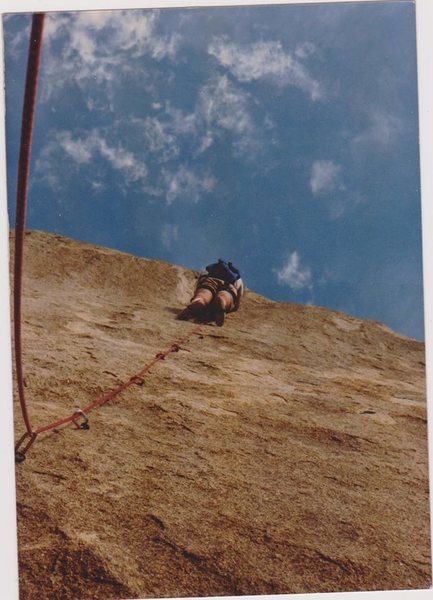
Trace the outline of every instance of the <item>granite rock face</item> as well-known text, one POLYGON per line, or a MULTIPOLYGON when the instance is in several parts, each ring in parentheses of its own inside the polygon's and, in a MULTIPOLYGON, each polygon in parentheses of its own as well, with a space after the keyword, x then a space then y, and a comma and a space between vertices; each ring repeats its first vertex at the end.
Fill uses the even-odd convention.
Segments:
MULTIPOLYGON (((268 594, 426 588, 431 585, 431 572, 424 344, 395 334, 382 325, 320 308, 274 302, 248 291, 240 311, 227 317, 224 327, 207 324, 197 331, 195 323, 176 320, 176 315, 190 298, 195 275, 186 269, 39 232, 26 234, 23 312, 23 352, 27 402, 34 428, 75 412, 132 376, 175 341, 192 333, 189 341, 155 365, 144 378, 144 385, 133 385, 91 414, 89 431, 69 425, 37 437, 24 462, 17 466, 17 488, 21 600, 60 600, 268 594)), ((25 431, 16 396, 15 417, 16 439, 25 431)))

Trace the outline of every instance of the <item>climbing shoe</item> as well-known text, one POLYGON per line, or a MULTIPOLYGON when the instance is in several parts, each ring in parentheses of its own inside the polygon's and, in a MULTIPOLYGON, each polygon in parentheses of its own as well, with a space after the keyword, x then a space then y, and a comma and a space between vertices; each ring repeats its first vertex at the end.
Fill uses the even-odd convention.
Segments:
POLYGON ((200 297, 198 297, 191 302, 188 307, 192 312, 197 312, 201 311, 205 308, 206 304, 204 300, 200 297))
POLYGON ((177 319, 180 320, 189 320, 193 316, 192 312, 189 307, 186 307, 185 309, 180 312, 177 316, 177 319))
POLYGON ((226 314, 224 310, 218 310, 215 317, 215 322, 217 326, 221 327, 224 325, 225 319, 225 314, 226 314))
POLYGON ((225 305, 223 301, 218 296, 216 303, 215 321, 217 326, 222 327, 224 324, 226 311, 225 310, 225 305))

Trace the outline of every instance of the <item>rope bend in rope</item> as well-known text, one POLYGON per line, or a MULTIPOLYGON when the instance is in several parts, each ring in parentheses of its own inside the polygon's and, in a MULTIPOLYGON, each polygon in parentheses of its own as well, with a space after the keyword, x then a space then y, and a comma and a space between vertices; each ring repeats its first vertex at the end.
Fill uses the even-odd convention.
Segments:
POLYGON ((42 426, 30 432, 26 431, 17 442, 15 446, 15 455, 17 463, 23 462, 26 458, 26 454, 37 438, 40 434, 48 432, 70 423, 74 423, 77 428, 86 430, 90 428, 89 419, 88 414, 97 407, 101 406, 132 385, 136 384, 141 386, 144 385, 144 375, 149 372, 152 367, 171 353, 179 352, 181 345, 189 341, 193 335, 198 334, 204 325, 199 325, 192 330, 188 336, 176 341, 167 349, 157 353, 153 359, 148 363, 138 372, 130 377, 126 382, 122 383, 82 409, 78 409, 67 417, 54 421, 48 425, 42 426))
POLYGON ((31 147, 39 70, 45 14, 39 13, 32 15, 32 25, 29 44, 22 119, 20 146, 17 179, 15 240, 14 285, 14 340, 17 384, 21 409, 26 431, 15 445, 16 462, 22 462, 25 458, 27 452, 40 434, 57 428, 63 425, 73 422, 78 429, 89 429, 88 413, 95 408, 100 406, 131 385, 135 384, 144 385, 143 375, 157 362, 164 359, 171 352, 178 352, 182 344, 201 328, 201 324, 189 336, 172 344, 168 350, 158 353, 153 360, 138 373, 132 376, 127 382, 120 385, 83 409, 77 409, 73 414, 36 429, 32 427, 26 401, 22 357, 21 315, 22 295, 22 281, 28 181, 30 167, 31 147))
POLYGON ((17 179, 16 207, 15 248, 14 277, 14 340, 17 384, 21 409, 26 428, 27 435, 32 441, 35 433, 32 427, 25 398, 25 389, 22 360, 21 322, 22 282, 25 226, 28 178, 30 166, 31 146, 36 99, 38 77, 45 13, 33 14, 29 45, 22 118, 20 146, 17 179))

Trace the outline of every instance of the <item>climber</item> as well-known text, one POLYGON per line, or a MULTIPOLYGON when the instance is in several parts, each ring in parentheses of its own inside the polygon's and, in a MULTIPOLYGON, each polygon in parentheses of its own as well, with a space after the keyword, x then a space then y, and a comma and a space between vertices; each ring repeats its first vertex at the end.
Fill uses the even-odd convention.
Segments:
POLYGON ((207 266, 204 270, 199 273, 195 289, 194 295, 189 304, 178 316, 178 319, 187 320, 193 317, 208 316, 212 315, 217 325, 221 327, 224 323, 226 313, 234 312, 239 309, 241 299, 244 292, 244 288, 240 273, 231 262, 226 263, 219 258, 218 262, 207 266))

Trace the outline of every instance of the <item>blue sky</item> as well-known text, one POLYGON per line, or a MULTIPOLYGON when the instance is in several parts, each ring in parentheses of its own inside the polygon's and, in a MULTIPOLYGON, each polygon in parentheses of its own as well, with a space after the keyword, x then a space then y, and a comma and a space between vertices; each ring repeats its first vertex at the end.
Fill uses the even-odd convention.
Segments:
MULTIPOLYGON (((415 30, 415 10, 412 2, 340 4, 54 13, 46 21, 33 146, 27 226, 198 269, 219 257, 231 259, 240 269, 248 287, 276 300, 314 304, 379 321, 408 336, 423 339, 421 233, 415 30)), ((5 17, 7 167, 10 223, 14 224, 15 184, 23 88, 30 19, 26 14, 5 17)))

